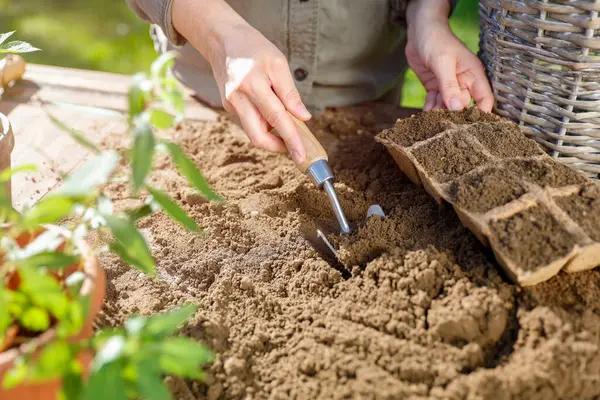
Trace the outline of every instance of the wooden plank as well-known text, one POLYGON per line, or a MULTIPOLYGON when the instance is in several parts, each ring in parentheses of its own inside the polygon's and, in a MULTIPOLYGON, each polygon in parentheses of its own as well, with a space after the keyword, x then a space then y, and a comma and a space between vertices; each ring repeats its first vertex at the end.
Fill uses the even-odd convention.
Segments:
MULTIPOLYGON (((90 152, 78 144, 67 135, 52 124, 42 107, 43 102, 63 102, 107 108, 122 112, 127 112, 127 94, 131 78, 124 75, 38 65, 28 65, 26 75, 14 87, 7 89, 0 99, 0 112, 7 115, 13 127, 15 142, 11 163, 13 167, 25 164, 35 164, 39 167, 39 172, 19 174, 13 178, 13 203, 16 209, 20 210, 35 203, 61 182, 61 177, 75 169, 88 159, 90 152)), ((52 107, 53 114, 73 127, 81 130, 87 134, 89 139, 96 143, 112 133, 123 132, 127 127, 125 122, 113 119, 85 113, 70 107, 52 107)), ((218 113, 200 104, 192 98, 190 92, 186 92, 186 118, 198 120, 216 120, 218 113)))

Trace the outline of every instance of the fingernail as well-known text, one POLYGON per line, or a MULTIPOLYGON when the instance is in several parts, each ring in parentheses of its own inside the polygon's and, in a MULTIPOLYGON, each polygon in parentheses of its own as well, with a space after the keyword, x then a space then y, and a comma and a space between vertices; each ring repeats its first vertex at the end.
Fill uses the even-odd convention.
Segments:
POLYGON ((311 118, 311 114, 303 103, 301 103, 298 108, 302 117, 307 118, 311 118))
POLYGON ((450 110, 458 111, 463 109, 462 104, 460 100, 456 98, 452 98, 449 102, 449 106, 450 110))
POLYGON ((295 163, 300 164, 304 161, 305 157, 306 156, 301 155, 301 153, 296 150, 292 150, 294 149, 290 150, 290 153, 295 163))

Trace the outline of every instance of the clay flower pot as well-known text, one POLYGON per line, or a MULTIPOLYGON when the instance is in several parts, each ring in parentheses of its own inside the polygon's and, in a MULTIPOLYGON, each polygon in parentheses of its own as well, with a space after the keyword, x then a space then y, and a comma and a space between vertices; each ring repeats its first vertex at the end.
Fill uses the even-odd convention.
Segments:
MULTIPOLYGON (((42 347, 55 339, 56 335, 54 328, 52 328, 18 347, 0 353, 0 399, 39 400, 57 400, 61 384, 60 378, 40 383, 25 383, 8 390, 4 389, 1 383, 5 373, 13 367, 15 361, 21 353, 34 350, 37 355, 42 347)), ((93 334, 92 324, 104 300, 106 280, 104 271, 100 265, 97 258, 90 247, 84 243, 80 246, 82 253, 81 261, 86 277, 80 291, 80 296, 90 296, 90 309, 86 320, 81 331, 73 337, 72 341, 91 338, 93 334)), ((92 352, 83 352, 77 355, 87 374, 93 356, 92 352)), ((26 241, 31 241, 34 237, 28 237, 26 241)))
MULTIPOLYGON (((3 171, 11 166, 11 154, 14 147, 14 138, 12 130, 10 123, 8 119, 4 114, 0 113, 0 171, 3 171)), ((7 184, 7 192, 10 197, 11 191, 10 179, 7 184)))

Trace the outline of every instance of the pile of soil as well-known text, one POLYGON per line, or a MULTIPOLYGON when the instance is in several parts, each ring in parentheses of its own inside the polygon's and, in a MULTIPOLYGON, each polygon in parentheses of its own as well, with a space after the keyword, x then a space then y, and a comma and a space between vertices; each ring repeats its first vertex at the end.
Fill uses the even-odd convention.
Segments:
MULTIPOLYGON (((315 237, 316 227, 333 234, 336 224, 327 199, 298 171, 287 156, 271 154, 251 147, 241 130, 223 117, 215 122, 185 123, 167 134, 195 159, 214 189, 228 199, 224 204, 208 203, 192 192, 166 155, 157 155, 157 171, 151 180, 174 196, 205 230, 202 234, 189 233, 160 213, 139 222, 157 258, 160 280, 146 278, 111 256, 101 258, 109 279, 106 305, 97 322, 99 326, 118 325, 133 313, 149 314, 191 301, 199 303, 200 311, 183 333, 208 344, 217 354, 204 383, 186 382, 177 386, 178 399, 339 399, 343 398, 564 399, 590 399, 600 395, 600 270, 560 275, 543 284, 523 289, 509 283, 499 272, 493 257, 462 224, 449 207, 439 207, 425 191, 410 182, 400 171, 384 147, 374 141, 374 135, 395 122, 395 111, 371 105, 343 110, 331 110, 310 125, 327 149, 341 202, 356 230, 351 235, 333 238, 343 263, 336 262, 315 237), (364 220, 369 204, 379 203, 388 217, 364 220)), ((108 189, 118 208, 131 203, 127 187, 117 182, 108 189)), ((116 135, 104 145, 119 149, 127 139, 116 135)))

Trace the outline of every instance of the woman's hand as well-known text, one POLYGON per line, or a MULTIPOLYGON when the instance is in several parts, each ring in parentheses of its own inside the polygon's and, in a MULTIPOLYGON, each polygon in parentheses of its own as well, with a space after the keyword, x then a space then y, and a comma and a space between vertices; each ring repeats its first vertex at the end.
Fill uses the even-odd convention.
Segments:
POLYGON ((482 64, 476 55, 471 52, 452 32, 448 24, 449 5, 447 1, 441 0, 420 0, 409 3, 407 20, 409 24, 408 39, 406 54, 409 65, 415 72, 427 91, 427 95, 424 110, 430 110, 436 108, 447 108, 453 110, 462 110, 473 99, 479 108, 485 111, 491 111, 494 103, 494 98, 482 64))
POLYGON ((304 105, 296 88, 285 56, 268 40, 259 32, 248 24, 222 0, 176 0, 173 6, 173 21, 176 29, 193 44, 210 63, 219 87, 224 109, 238 115, 246 133, 253 144, 266 150, 284 152, 288 149, 295 162, 301 163, 306 156, 297 128, 288 112, 303 121, 310 119, 311 115, 304 105), (270 134, 272 127, 276 129, 280 137, 270 134))

